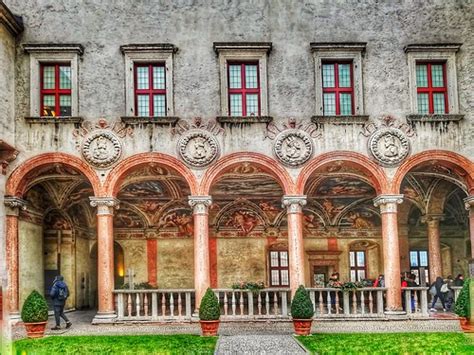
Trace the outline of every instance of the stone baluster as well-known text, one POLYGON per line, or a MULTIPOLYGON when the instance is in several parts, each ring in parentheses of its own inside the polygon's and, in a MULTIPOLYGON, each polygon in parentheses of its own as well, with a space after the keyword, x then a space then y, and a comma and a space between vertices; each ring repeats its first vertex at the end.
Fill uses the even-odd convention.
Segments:
POLYGON ((208 209, 212 202, 211 196, 189 196, 188 200, 189 204, 193 209, 194 229, 194 282, 196 302, 195 305, 197 310, 199 308, 200 302, 210 284, 210 267, 209 252, 208 209))
POLYGON ((380 208, 382 219, 383 256, 384 262, 385 285, 387 288, 387 300, 386 309, 387 313, 398 314, 403 314, 401 298, 400 265, 400 256, 398 235, 397 204, 403 203, 403 195, 379 195, 374 200, 374 206, 380 208))

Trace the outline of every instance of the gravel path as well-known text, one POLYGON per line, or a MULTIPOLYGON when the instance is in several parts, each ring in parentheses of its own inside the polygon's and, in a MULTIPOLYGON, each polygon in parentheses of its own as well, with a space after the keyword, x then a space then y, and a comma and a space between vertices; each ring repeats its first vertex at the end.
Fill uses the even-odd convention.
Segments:
POLYGON ((292 336, 288 335, 236 335, 232 336, 220 336, 216 354, 277 354, 281 355, 286 354, 306 354, 306 351, 296 342, 292 336))

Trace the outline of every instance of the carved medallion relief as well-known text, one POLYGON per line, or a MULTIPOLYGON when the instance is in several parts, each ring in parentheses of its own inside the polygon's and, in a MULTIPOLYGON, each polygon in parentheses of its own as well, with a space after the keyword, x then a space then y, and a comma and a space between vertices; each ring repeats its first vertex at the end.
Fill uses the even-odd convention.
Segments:
POLYGON ((281 132, 276 138, 274 145, 274 151, 277 158, 284 164, 293 167, 297 167, 309 160, 313 152, 313 144, 310 135, 304 131, 296 129, 292 129, 281 132))
POLYGON ((182 136, 178 142, 178 153, 185 162, 191 166, 196 167, 203 167, 208 165, 214 161, 219 155, 219 146, 217 141, 209 132, 202 130, 191 130, 182 135, 182 136))
POLYGON ((87 162, 97 168, 107 168, 114 164, 121 156, 122 150, 121 142, 115 134, 110 131, 102 130, 92 131, 88 136, 85 137, 82 146, 82 154, 87 162))
POLYGON ((410 153, 410 143, 406 135, 399 129, 391 127, 392 128, 385 128, 378 130, 371 135, 368 140, 368 148, 373 157, 381 164, 388 167, 396 166, 402 162, 410 153))

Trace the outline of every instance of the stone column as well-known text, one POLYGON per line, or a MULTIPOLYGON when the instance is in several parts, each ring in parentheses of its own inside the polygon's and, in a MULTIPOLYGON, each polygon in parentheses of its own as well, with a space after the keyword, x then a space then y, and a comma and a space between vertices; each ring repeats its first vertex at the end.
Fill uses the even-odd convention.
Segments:
POLYGON ((288 230, 288 242, 290 286, 293 296, 299 286, 300 285, 305 285, 305 262, 304 253, 303 230, 303 206, 305 206, 307 202, 307 197, 303 195, 285 195, 282 199, 282 205, 287 208, 288 230))
POLYGON ((465 207, 469 212, 469 230, 471 245, 471 258, 474 259, 474 195, 472 195, 464 199, 465 207))
POLYGON ((14 196, 6 196, 4 199, 4 203, 6 207, 6 212, 5 235, 7 275, 7 286, 4 296, 5 308, 9 314, 9 317, 15 319, 19 317, 19 239, 18 218, 20 209, 25 211, 26 207, 26 201, 14 196))
POLYGON ((92 323, 105 323, 109 322, 116 317, 114 306, 114 297, 113 293, 114 287, 114 247, 113 224, 113 210, 119 208, 119 201, 112 197, 90 197, 90 203, 92 207, 97 207, 97 240, 98 262, 97 268, 98 276, 98 311, 92 323))
POLYGON ((427 225, 428 246, 429 264, 429 272, 430 282, 434 282, 438 276, 443 277, 442 272, 441 247, 440 249, 440 230, 439 223, 445 217, 442 215, 437 215, 432 214, 424 216, 423 220, 427 225))
POLYGON ((196 309, 198 309, 202 298, 208 287, 210 287, 210 271, 209 248, 209 234, 208 209, 212 202, 212 196, 189 196, 188 200, 189 204, 193 209, 194 229, 194 286, 196 294, 196 309))
POLYGON ((401 291, 400 266, 400 257, 398 231, 397 208, 397 204, 403 203, 403 195, 379 195, 374 200, 374 207, 380 207, 382 219, 383 256, 384 260, 385 287, 387 287, 386 304, 386 313, 391 314, 402 314, 401 291))

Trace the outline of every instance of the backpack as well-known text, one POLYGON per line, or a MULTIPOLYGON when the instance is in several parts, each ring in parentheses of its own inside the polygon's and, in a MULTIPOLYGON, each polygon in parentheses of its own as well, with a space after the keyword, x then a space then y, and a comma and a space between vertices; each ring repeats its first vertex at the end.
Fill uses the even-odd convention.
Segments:
POLYGON ((445 284, 442 284, 440 291, 441 293, 445 293, 449 292, 449 289, 447 283, 443 283, 445 284))
POLYGON ((63 301, 67 299, 68 295, 67 289, 64 287, 58 287, 58 293, 57 298, 59 301, 63 301))

